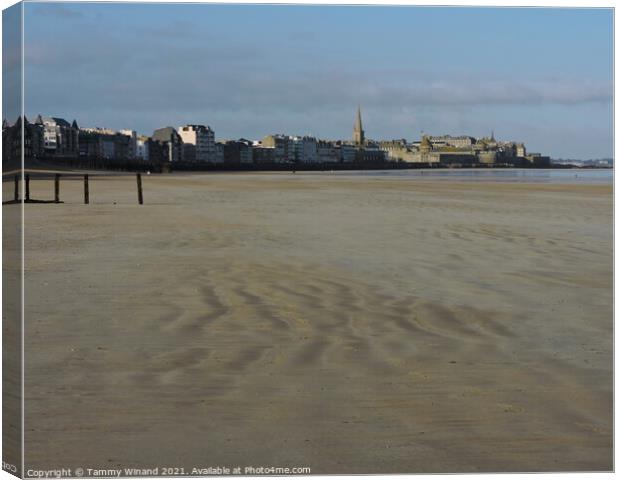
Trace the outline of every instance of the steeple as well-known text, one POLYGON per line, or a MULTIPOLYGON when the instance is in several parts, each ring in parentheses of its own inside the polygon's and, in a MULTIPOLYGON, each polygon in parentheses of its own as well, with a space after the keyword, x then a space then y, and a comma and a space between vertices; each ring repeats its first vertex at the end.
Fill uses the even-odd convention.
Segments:
POLYGON ((357 115, 355 121, 353 132, 353 141, 358 145, 363 145, 365 140, 364 136, 364 132, 362 124, 361 109, 358 105, 357 115))

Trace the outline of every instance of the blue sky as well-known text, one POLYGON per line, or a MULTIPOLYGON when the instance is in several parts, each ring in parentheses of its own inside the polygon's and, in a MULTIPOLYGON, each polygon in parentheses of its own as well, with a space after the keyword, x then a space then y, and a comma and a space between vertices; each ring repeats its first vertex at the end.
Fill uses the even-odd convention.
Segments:
POLYGON ((7 118, 12 122, 20 115, 21 107, 21 52, 20 48, 22 35, 21 24, 20 6, 15 5, 3 11, 2 22, 3 26, 2 33, 3 54, 2 59, 2 75, 3 85, 2 92, 3 118, 7 118))
POLYGON ((611 9, 559 9, 293 6, 232 5, 27 3, 25 8, 26 114, 31 117, 39 113, 77 119, 80 125, 135 129, 146 134, 161 126, 203 122, 214 128, 217 138, 259 138, 270 133, 310 134, 323 138, 350 138, 356 107, 361 104, 367 138, 419 138, 420 133, 488 135, 493 128, 497 138, 524 141, 531 151, 547 153, 554 157, 589 158, 612 156, 613 127, 612 16, 611 9))

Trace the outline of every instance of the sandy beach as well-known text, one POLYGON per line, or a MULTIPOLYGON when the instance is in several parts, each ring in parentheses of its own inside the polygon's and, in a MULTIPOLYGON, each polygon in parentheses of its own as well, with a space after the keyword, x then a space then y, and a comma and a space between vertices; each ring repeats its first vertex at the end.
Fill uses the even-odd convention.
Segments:
MULTIPOLYGON (((26 204, 25 464, 27 469, 156 467, 201 468, 224 466, 311 467, 312 474, 612 470, 612 184, 509 183, 285 173, 144 176, 145 205, 137 205, 134 177, 91 178, 91 205, 81 205, 81 180, 62 180, 60 204, 26 204)), ((53 199, 53 182, 37 180, 31 186, 33 198, 53 199)))

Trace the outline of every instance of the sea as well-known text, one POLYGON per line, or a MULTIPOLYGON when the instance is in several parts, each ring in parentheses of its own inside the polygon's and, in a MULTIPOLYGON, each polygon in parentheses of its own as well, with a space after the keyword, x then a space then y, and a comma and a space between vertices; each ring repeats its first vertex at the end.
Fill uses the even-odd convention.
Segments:
POLYGON ((600 184, 613 183, 614 169, 483 169, 479 168, 473 169, 460 169, 423 169, 389 170, 337 171, 321 172, 321 174, 328 174, 344 176, 393 177, 404 178, 425 178, 442 179, 456 181, 481 181, 528 183, 591 183, 600 184))

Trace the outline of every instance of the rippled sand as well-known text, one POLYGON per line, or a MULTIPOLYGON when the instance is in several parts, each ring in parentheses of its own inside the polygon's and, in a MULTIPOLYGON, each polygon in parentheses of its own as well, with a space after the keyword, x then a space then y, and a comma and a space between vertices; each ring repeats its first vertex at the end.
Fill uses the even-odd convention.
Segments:
MULTIPOLYGON (((144 176, 145 205, 137 206, 134 178, 91 180, 91 206, 81 205, 81 182, 62 180, 62 205, 26 205, 26 468, 77 467, 158 467, 259 466, 311 467, 313 473, 611 470, 612 464, 612 186, 475 183, 409 179, 287 174, 240 175, 144 176)), ((33 181, 33 197, 52 198, 52 182, 33 181)))

